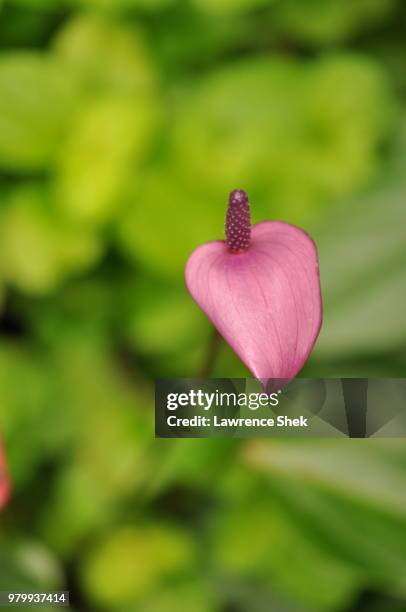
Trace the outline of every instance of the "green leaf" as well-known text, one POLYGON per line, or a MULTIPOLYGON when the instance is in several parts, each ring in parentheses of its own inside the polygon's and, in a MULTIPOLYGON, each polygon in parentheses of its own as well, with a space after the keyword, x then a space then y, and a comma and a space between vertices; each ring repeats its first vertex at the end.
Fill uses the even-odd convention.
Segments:
POLYGON ((78 92, 77 83, 71 72, 53 56, 47 55, 32 51, 18 51, 0 55, 0 168, 9 170, 28 171, 45 169, 49 166, 60 147, 76 105, 78 92))
MULTIPOLYGON (((9 0, 8 4, 24 7, 33 10, 43 11, 45 9, 55 9, 55 0, 9 0)), ((70 0, 58 0, 59 6, 66 3, 70 0)))
POLYGON ((364 197, 349 203, 331 217, 326 224, 314 235, 319 251, 321 280, 324 305, 324 320, 322 330, 313 355, 316 360, 334 356, 369 354, 391 350, 403 345, 406 339, 406 326, 402 324, 404 317, 404 304, 406 300, 406 249, 403 230, 405 221, 404 202, 406 187, 402 180, 389 179, 389 184, 364 197))
POLYGON ((254 215, 284 219, 295 223, 308 225, 326 214, 329 202, 352 192, 372 177, 380 159, 379 145, 388 133, 394 117, 392 94, 384 71, 368 58, 346 54, 333 54, 312 62, 263 58, 238 62, 216 70, 191 89, 179 106, 171 137, 171 155, 178 168, 191 182, 215 196, 242 185, 252 197, 254 215), (339 88, 340 95, 334 95, 339 88))
MULTIPOLYGON (((204 577, 201 581, 197 576, 193 581, 182 581, 175 585, 170 585, 157 590, 151 597, 147 597, 145 602, 142 607, 143 612, 179 612, 179 602, 182 601, 182 606, 189 612, 211 612, 219 610, 221 608, 215 603, 217 598, 208 585, 204 584, 204 577)), ((135 612, 136 608, 132 608, 131 612, 135 612)))
POLYGON ((136 350, 147 355, 158 355, 164 353, 168 359, 170 355, 187 350, 197 345, 206 346, 209 330, 209 324, 204 316, 190 297, 185 288, 162 282, 162 280, 139 276, 127 293, 127 315, 125 321, 125 328, 127 336, 136 350))
MULTIPOLYGON (((236 506, 227 507, 215 518, 212 535, 213 560, 216 569, 221 575, 240 583, 244 581, 255 581, 271 586, 272 592, 284 594, 288 598, 310 610, 331 610, 344 609, 351 601, 362 585, 362 576, 347 564, 322 548, 298 526, 274 500, 262 490, 261 500, 250 504, 250 498, 246 497, 236 506)), ((260 493, 257 489, 252 495, 260 493)))
POLYGON ((133 196, 118 225, 117 239, 123 252, 133 259, 142 263, 148 270, 169 278, 182 279, 185 264, 188 257, 195 248, 204 242, 218 238, 222 238, 225 212, 226 193, 223 199, 217 200, 206 196, 203 190, 197 190, 182 180, 173 168, 153 169, 145 173, 139 188, 134 190, 133 196))
POLYGON ((80 77, 84 86, 90 93, 135 94, 144 94, 149 92, 154 88, 155 78, 153 66, 149 59, 139 31, 135 27, 130 28, 98 15, 89 15, 79 14, 72 18, 58 33, 54 42, 54 47, 58 56, 80 77))
POLYGON ((60 420, 63 415, 58 403, 58 387, 55 381, 55 371, 49 360, 37 352, 17 343, 3 341, 0 345, 0 414, 1 430, 7 446, 7 459, 10 469, 14 490, 20 492, 35 478, 39 465, 51 457, 65 445, 69 428, 68 421, 62 428, 60 420))
MULTIPOLYGON (((265 7, 270 3, 270 0, 194 0, 195 4, 200 8, 210 13, 222 15, 230 15, 248 12, 258 8, 265 7)), ((271 3, 275 2, 277 0, 271 0, 271 3)))
POLYGON ((29 184, 22 187, 16 187, 4 203, 0 215, 0 275, 10 284, 29 294, 45 294, 55 289, 66 276, 90 266, 98 259, 101 253, 101 246, 96 236, 88 231, 74 227, 53 210, 47 190, 29 184))
POLYGON ((406 522, 405 518, 406 494, 404 469, 405 461, 404 445, 391 441, 363 442, 331 440, 282 442, 277 440, 270 442, 253 442, 246 448, 244 456, 248 463, 261 471, 269 474, 273 494, 280 500, 291 519, 332 554, 365 574, 373 586, 378 585, 392 592, 406 593, 406 522))
MULTIPOLYGON (((9 592, 28 592, 50 590, 61 588, 62 572, 57 560, 51 552, 38 542, 27 538, 17 538, 8 533, 8 537, 0 533, 0 589, 9 592)), ((47 605, 43 609, 49 609, 47 605)))
POLYGON ((104 11, 118 12, 133 9, 141 9, 146 10, 149 12, 157 11, 163 9, 172 4, 174 0, 70 0, 74 5, 83 6, 104 11))
POLYGON ((133 184, 133 176, 138 171, 149 144, 157 116, 153 101, 145 97, 119 97, 112 96, 101 98, 84 107, 77 117, 58 162, 55 187, 56 205, 71 219, 92 224, 99 224, 111 220, 122 205, 129 186, 133 184))
POLYGON ((338 3, 334 0, 286 0, 275 3, 275 11, 271 13, 272 24, 278 30, 308 44, 319 45, 340 42, 352 37, 359 32, 369 29, 376 24, 380 25, 391 15, 396 4, 395 0, 360 0, 356 2, 349 0, 342 0, 338 3))
POLYGON ((59 392, 57 402, 60 429, 68 430, 70 444, 63 463, 59 465, 47 503, 43 510, 39 521, 41 532, 50 546, 64 556, 70 555, 83 539, 102 530, 126 500, 139 492, 150 477, 150 458, 151 434, 153 429, 150 392, 146 385, 145 392, 137 383, 129 382, 113 358, 107 353, 105 344, 96 339, 75 332, 61 337, 58 344, 52 348, 53 363, 59 392))
POLYGON ((102 604, 115 607, 127 604, 135 603, 154 590, 161 581, 176 578, 188 573, 193 562, 194 553, 193 544, 187 532, 168 525, 156 523, 152 525, 147 524, 137 527, 123 527, 111 532, 89 553, 84 561, 82 580, 84 587, 91 599, 102 604))

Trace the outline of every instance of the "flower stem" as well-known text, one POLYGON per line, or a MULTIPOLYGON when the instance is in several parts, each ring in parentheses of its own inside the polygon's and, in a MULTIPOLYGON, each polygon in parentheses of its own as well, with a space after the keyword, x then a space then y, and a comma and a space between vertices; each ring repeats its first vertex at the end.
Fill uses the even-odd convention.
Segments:
POLYGON ((199 378, 206 378, 210 377, 214 367, 219 351, 222 342, 222 338, 217 329, 213 327, 207 343, 207 347, 204 355, 204 359, 200 371, 198 375, 199 378))

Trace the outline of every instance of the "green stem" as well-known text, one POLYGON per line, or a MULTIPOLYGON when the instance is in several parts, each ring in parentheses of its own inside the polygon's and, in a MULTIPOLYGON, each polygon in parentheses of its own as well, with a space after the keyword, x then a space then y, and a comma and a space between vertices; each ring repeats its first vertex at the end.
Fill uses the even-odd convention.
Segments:
POLYGON ((198 376, 200 378, 206 378, 210 377, 217 359, 222 341, 222 338, 216 328, 213 328, 208 341, 206 351, 204 357, 203 363, 198 376))

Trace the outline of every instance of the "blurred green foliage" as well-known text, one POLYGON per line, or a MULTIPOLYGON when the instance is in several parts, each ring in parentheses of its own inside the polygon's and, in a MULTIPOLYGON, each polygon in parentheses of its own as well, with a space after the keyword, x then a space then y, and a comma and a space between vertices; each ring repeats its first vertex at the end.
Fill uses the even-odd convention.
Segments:
MULTIPOLYGON (((73 609, 127 612, 177 612, 182 607, 193 612, 381 612, 399 612, 406 607, 406 452, 403 442, 310 441, 155 440, 153 436, 153 379, 168 376, 194 376, 203 370, 212 328, 184 289, 183 268, 190 251, 204 241, 221 238, 227 193, 238 186, 250 192, 254 221, 275 217, 298 224, 314 236, 319 247, 325 318, 321 336, 304 372, 307 376, 403 376, 406 364, 405 158, 406 153, 404 5, 394 0, 2 0, 0 13, 0 430, 4 439, 15 492, 0 525, 0 590, 71 589, 73 609)), ((223 345, 211 375, 243 377, 247 372, 229 348, 223 345)))
POLYGON ((66 120, 73 114, 78 93, 76 79, 56 57, 35 52, 20 50, 2 54, 0 61, 0 78, 1 104, 0 115, 1 119, 0 162, 2 169, 12 171, 33 171, 46 169, 52 165, 66 129, 66 120))

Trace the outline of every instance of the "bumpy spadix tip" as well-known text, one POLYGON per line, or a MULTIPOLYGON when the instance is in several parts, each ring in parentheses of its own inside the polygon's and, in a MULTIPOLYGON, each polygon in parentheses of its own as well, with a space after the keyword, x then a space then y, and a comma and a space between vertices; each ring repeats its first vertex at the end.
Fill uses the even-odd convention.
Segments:
POLYGON ((226 243, 231 252, 236 253, 246 251, 250 245, 251 233, 250 210, 248 197, 245 191, 237 189, 230 193, 225 225, 226 243))

